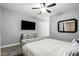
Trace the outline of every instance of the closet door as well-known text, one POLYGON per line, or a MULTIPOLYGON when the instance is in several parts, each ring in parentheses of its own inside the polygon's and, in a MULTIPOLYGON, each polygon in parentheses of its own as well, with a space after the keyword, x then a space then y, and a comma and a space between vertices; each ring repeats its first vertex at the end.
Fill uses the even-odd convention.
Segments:
POLYGON ((46 37, 44 36, 49 36, 49 22, 41 22, 39 25, 39 32, 40 36, 46 37))

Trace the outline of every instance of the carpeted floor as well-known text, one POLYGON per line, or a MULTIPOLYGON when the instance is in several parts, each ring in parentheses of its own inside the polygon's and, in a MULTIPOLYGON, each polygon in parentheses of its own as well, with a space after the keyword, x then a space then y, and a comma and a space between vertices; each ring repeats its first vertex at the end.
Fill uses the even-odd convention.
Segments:
POLYGON ((15 46, 4 48, 1 49, 1 56, 23 56, 22 52, 21 47, 20 45, 17 45, 15 46))

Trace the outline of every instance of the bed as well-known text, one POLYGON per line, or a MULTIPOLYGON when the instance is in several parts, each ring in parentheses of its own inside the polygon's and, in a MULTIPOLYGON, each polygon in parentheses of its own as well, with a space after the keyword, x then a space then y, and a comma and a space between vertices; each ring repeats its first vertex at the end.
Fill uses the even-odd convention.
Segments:
POLYGON ((71 46, 71 42, 68 42, 54 39, 46 38, 41 39, 43 40, 36 41, 29 43, 26 44, 22 47, 24 55, 29 56, 61 56, 65 55, 65 52, 67 48, 71 46))

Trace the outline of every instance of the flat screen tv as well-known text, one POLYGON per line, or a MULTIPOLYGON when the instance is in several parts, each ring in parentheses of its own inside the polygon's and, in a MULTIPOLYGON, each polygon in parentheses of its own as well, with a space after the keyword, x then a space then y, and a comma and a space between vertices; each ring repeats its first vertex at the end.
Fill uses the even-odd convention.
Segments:
POLYGON ((21 30, 35 30, 35 24, 37 23, 33 22, 27 21, 22 20, 21 23, 21 30))

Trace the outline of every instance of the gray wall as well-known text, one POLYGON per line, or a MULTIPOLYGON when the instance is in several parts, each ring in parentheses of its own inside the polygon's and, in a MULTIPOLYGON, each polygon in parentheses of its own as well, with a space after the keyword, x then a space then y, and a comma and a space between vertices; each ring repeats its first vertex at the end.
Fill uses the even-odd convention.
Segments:
POLYGON ((0 10, 0 47, 1 45, 1 8, 0 10))
POLYGON ((53 16, 54 15, 50 16, 50 37, 55 39, 68 41, 72 41, 74 37, 75 38, 79 38, 79 9, 76 9, 68 11, 61 13, 57 14, 53 16), (73 19, 71 18, 76 18, 78 21, 78 31, 75 33, 62 33, 58 32, 58 26, 57 25, 58 21, 62 20, 73 19))
POLYGON ((4 9, 0 9, 2 10, 2 19, 1 24, 2 22, 1 31, 1 46, 3 46, 13 44, 19 43, 20 39, 21 32, 22 33, 27 33, 27 34, 36 32, 40 33, 38 34, 41 35, 41 33, 44 33, 40 31, 42 30, 39 30, 43 27, 42 26, 41 24, 40 26, 41 22, 45 22, 45 21, 38 18, 37 18, 30 16, 25 15, 12 11, 4 9), (21 30, 21 22, 22 18, 23 20, 32 21, 36 22, 36 30, 35 31, 33 30, 21 30))

